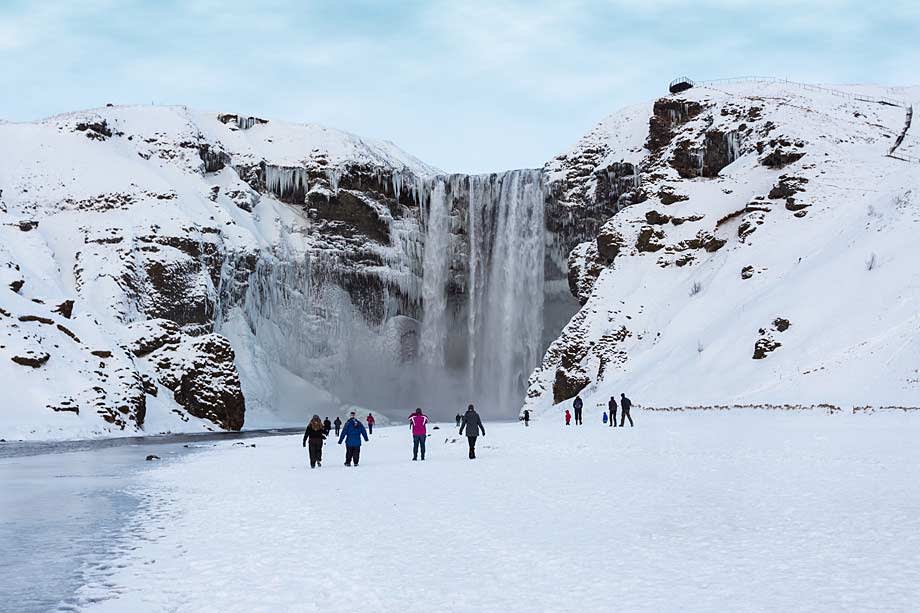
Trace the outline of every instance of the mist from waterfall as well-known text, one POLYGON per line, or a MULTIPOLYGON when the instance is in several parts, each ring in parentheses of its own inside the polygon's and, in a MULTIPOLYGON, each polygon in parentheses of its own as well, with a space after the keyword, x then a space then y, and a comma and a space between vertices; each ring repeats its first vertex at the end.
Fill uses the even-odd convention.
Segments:
MULTIPOLYGON (((554 279, 545 278, 554 258, 547 253, 544 180, 539 170, 517 170, 499 174, 438 176, 416 186, 419 195, 416 221, 394 223, 386 265, 362 277, 336 252, 310 248, 309 239, 294 251, 279 250, 256 261, 250 275, 235 273, 243 264, 228 261, 220 290, 220 331, 232 339, 248 400, 283 414, 302 414, 305 405, 326 415, 351 404, 398 417, 419 406, 435 417, 451 417, 472 401, 486 417, 514 417, 523 403, 528 377, 541 359, 548 340, 577 309, 566 289, 560 304, 560 271, 553 269, 554 279)), ((302 240, 292 233, 287 242, 302 240)))

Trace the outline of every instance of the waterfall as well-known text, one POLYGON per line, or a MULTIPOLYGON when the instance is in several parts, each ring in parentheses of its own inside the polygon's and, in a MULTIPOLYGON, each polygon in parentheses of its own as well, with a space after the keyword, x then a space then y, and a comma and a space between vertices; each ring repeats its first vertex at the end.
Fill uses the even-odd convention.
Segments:
MULTIPOLYGON (((339 401, 395 415, 419 405, 439 417, 452 416, 472 401, 488 416, 514 416, 523 403, 528 379, 546 347, 544 328, 553 330, 559 314, 544 278, 547 259, 543 177, 539 170, 517 170, 499 174, 442 176, 416 181, 395 180, 393 192, 417 194, 417 208, 406 205, 403 215, 389 220, 390 244, 341 247, 341 238, 283 231, 270 249, 229 254, 215 281, 217 330, 232 340, 247 397, 254 406, 270 406, 276 411, 335 410, 339 401)), ((266 166, 266 186, 276 194, 295 197, 306 188, 307 176, 283 167, 266 166)))
POLYGON ((425 220, 425 244, 423 260, 422 297, 424 308, 420 347, 420 357, 432 365, 443 365, 447 330, 446 313, 447 307, 446 286, 449 269, 450 220, 444 180, 438 177, 435 182, 430 194, 428 213, 425 220))
POLYGON ((472 386, 469 394, 483 402, 496 404, 489 409, 506 414, 516 410, 522 401, 528 377, 542 355, 545 239, 544 220, 544 195, 541 172, 517 169, 504 174, 471 177, 468 216, 469 255, 467 324, 468 344, 467 360, 468 378, 472 386))
POLYGON ((425 224, 422 301, 424 314, 421 328, 420 353, 427 366, 441 366, 441 373, 427 369, 421 385, 437 383, 440 399, 460 406, 470 401, 485 403, 491 413, 511 414, 521 405, 528 377, 542 355, 545 239, 544 218, 544 190, 540 171, 518 170, 500 174, 472 176, 457 175, 437 179, 432 189, 425 224), (450 216, 453 211, 461 220, 459 232, 451 233, 450 216), (463 257, 451 258, 459 251, 463 257))

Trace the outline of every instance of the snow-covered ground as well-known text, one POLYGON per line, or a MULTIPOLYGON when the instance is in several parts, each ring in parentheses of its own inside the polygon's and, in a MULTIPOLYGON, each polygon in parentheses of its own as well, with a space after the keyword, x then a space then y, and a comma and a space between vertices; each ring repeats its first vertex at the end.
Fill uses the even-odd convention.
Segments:
POLYGON ((828 415, 810 412, 740 411, 665 413, 635 411, 636 428, 614 429, 601 425, 599 409, 590 409, 584 427, 563 427, 561 418, 545 416, 526 429, 519 424, 487 424, 477 460, 470 462, 452 424, 431 432, 427 462, 411 462, 411 436, 403 427, 380 428, 363 449, 360 468, 344 468, 342 447, 326 444, 324 467, 310 471, 299 435, 258 440, 255 448, 227 443, 150 470, 140 492, 141 507, 125 528, 126 541, 107 569, 89 571, 77 599, 85 611, 606 611, 617 610, 748 611, 915 610, 920 595, 920 489, 915 485, 920 462, 920 416, 902 412, 828 415))

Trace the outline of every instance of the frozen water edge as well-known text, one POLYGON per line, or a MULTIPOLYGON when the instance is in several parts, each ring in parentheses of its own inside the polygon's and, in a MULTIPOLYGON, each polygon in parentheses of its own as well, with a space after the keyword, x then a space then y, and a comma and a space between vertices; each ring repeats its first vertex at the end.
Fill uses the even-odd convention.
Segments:
POLYGON ((84 583, 85 572, 104 572, 121 547, 136 547, 130 532, 122 533, 146 493, 141 486, 154 464, 145 461, 146 454, 155 454, 169 462, 221 440, 251 439, 246 444, 277 433, 273 431, 253 431, 244 433, 221 433, 134 437, 74 441, 10 442, 0 444, 0 606, 2 612, 28 613, 49 611, 59 604, 61 610, 68 610, 72 593, 84 583))
POLYGON ((637 428, 609 429, 590 413, 588 425, 578 429, 543 420, 526 430, 518 424, 487 425, 477 461, 469 462, 452 426, 432 432, 427 462, 410 462, 411 440, 407 429, 379 428, 363 451, 360 469, 343 468, 341 447, 327 444, 324 468, 308 470, 298 436, 264 439, 256 449, 225 444, 156 468, 145 475, 144 498, 131 530, 133 551, 125 547, 106 573, 88 576, 80 596, 98 601, 84 605, 89 611, 245 611, 258 610, 353 611, 356 604, 373 611, 842 610, 912 610, 920 597, 920 493, 915 483, 920 461, 916 415, 825 415, 771 412, 653 414, 636 411, 637 428))

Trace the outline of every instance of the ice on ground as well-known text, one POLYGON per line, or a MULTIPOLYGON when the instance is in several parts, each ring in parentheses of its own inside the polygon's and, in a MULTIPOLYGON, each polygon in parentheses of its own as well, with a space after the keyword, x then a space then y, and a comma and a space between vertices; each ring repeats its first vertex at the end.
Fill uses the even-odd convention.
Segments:
POLYGON ((827 415, 808 412, 740 411, 667 414, 635 411, 636 428, 612 429, 601 423, 599 410, 590 409, 585 427, 568 426, 547 417, 527 428, 519 424, 488 424, 475 462, 466 459, 466 443, 450 425, 431 431, 426 462, 412 462, 409 428, 380 428, 363 448, 360 468, 343 468, 343 447, 327 443, 323 468, 310 471, 299 436, 265 439, 253 447, 227 444, 151 470, 144 486, 143 505, 126 532, 140 535, 106 573, 89 574, 79 593, 85 611, 442 611, 781 610, 786 611, 915 610, 920 595, 920 491, 915 482, 920 463, 919 418, 913 414, 827 415))

